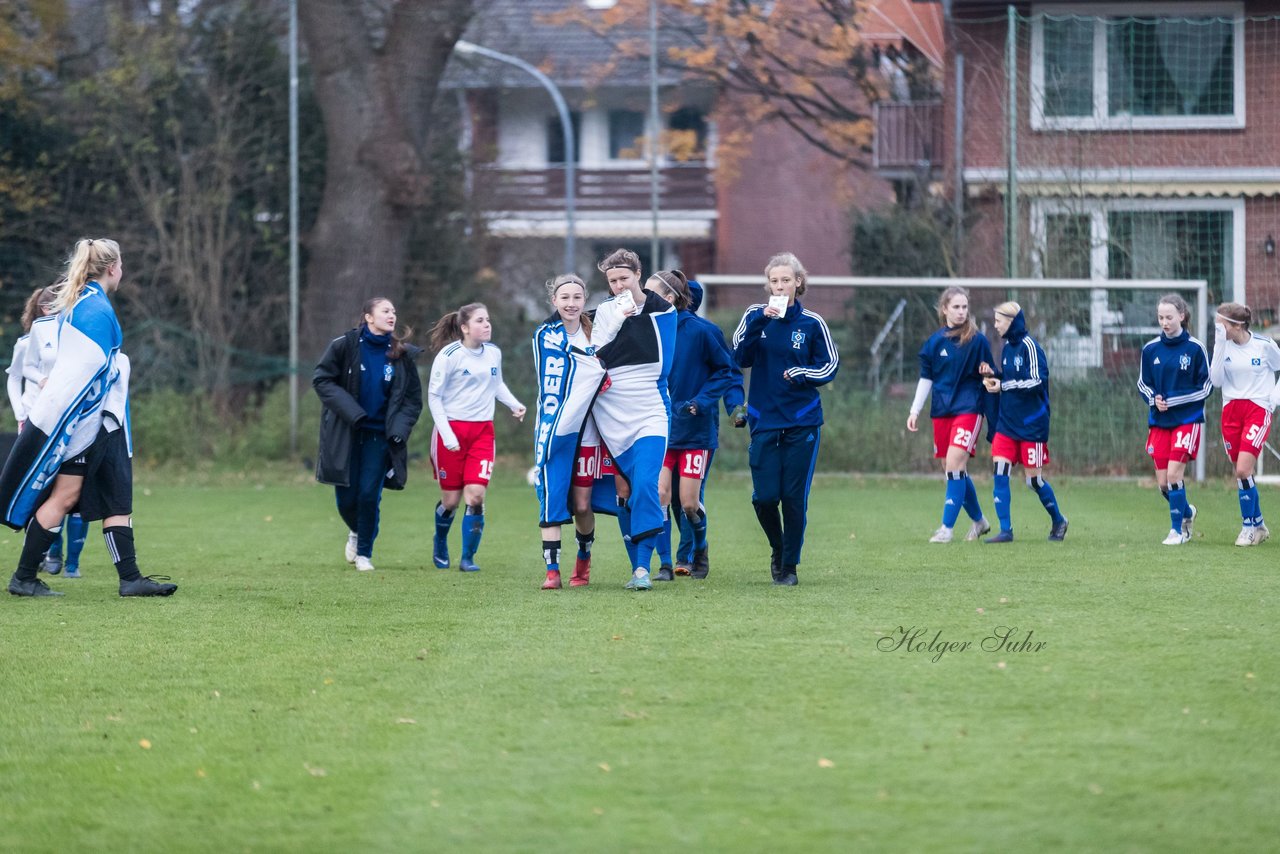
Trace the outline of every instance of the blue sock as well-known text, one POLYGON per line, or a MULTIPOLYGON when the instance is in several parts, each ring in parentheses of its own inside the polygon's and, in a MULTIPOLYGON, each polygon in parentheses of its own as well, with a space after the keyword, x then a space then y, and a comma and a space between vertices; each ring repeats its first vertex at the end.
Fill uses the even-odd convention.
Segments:
POLYGON ((68 567, 78 567, 80 556, 84 546, 89 525, 78 513, 68 515, 65 526, 67 533, 67 557, 66 562, 68 567))
POLYGON ((679 533, 679 540, 675 557, 678 564, 686 566, 691 565, 693 552, 696 547, 693 529, 688 519, 682 511, 675 515, 679 533))
POLYGON ((630 537, 631 527, 631 512, 629 506, 624 499, 618 497, 618 512, 617 517, 619 526, 629 563, 633 568, 635 565, 635 551, 630 537))
POLYGON ((693 547, 695 551, 703 551, 707 549, 707 518, 704 510, 700 508, 694 520, 688 520, 692 529, 693 539, 693 547))
POLYGON ((965 481, 965 492, 963 506, 966 512, 973 521, 980 521, 983 517, 983 512, 980 505, 975 487, 971 479, 966 476, 965 481))
POLYGON ((1171 523, 1171 530, 1181 532, 1183 519, 1190 515, 1185 489, 1183 482, 1171 484, 1168 495, 1171 523))
POLYGON ((447 539, 449 533, 455 517, 455 511, 444 511, 442 503, 437 503, 435 510, 435 522, 436 536, 447 539))
POLYGON ((1054 524, 1060 523, 1063 518, 1057 503, 1055 494, 1052 488, 1043 478, 1037 477, 1027 478, 1027 485, 1035 491, 1045 509, 1049 513, 1054 524))
POLYGON ((956 522, 965 499, 967 475, 963 472, 947 472, 945 499, 942 521, 944 527, 953 528, 956 522))
POLYGON ((672 551, 671 547, 672 531, 672 523, 669 508, 665 514, 664 522, 662 531, 657 536, 656 552, 658 552, 660 565, 669 566, 672 564, 672 551))
POLYGON ((996 463, 994 469, 993 501, 1001 532, 1012 532, 1011 512, 1010 464, 1006 463, 996 463))
POLYGON ((654 536, 651 535, 643 538, 640 542, 632 543, 629 552, 632 556, 632 570, 638 568, 649 569, 653 552, 655 547, 654 536))
POLYGON ((485 522, 482 505, 474 507, 468 506, 463 520, 462 541, 462 559, 467 560, 473 559, 480 544, 485 522))
POLYGON ((1259 494, 1253 477, 1238 479, 1239 490, 1238 495, 1242 518, 1245 527, 1262 525, 1259 501, 1259 494))

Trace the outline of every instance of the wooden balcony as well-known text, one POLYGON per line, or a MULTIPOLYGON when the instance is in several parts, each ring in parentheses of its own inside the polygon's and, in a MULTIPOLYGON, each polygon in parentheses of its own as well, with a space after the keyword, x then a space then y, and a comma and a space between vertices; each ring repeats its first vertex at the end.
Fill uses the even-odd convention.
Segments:
MULTIPOLYGON (((477 197, 485 209, 513 212, 554 212, 564 210, 565 170, 561 165, 543 169, 520 170, 486 167, 477 169, 475 175, 477 197)), ((633 169, 576 169, 575 207, 579 211, 616 212, 634 210, 647 211, 650 207, 650 172, 646 167, 633 169)), ((662 210, 710 210, 716 208, 712 171, 703 163, 690 164, 672 164, 659 169, 659 196, 662 210)))
POLYGON ((944 160, 943 108, 941 102, 885 102, 874 106, 875 125, 874 168, 887 177, 935 177, 941 174, 944 160))

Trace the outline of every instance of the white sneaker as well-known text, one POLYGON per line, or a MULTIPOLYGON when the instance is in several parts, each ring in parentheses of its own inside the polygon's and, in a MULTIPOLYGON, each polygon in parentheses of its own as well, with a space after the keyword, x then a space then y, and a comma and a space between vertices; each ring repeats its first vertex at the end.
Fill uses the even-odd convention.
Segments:
POLYGON ((1235 546, 1245 547, 1254 546, 1260 544, 1269 538, 1269 531, 1264 524, 1260 526, 1243 526, 1235 542, 1235 546))
POLYGON ((357 554, 357 535, 354 531, 349 533, 345 547, 345 559, 347 563, 352 564, 356 562, 357 554))
POLYGON ((989 522, 984 518, 980 520, 973 522, 968 532, 965 537, 965 541, 975 541, 991 531, 991 527, 989 522))
POLYGON ((1182 531, 1189 540, 1193 533, 1193 526, 1197 513, 1197 509, 1195 505, 1189 505, 1190 512, 1190 516, 1184 516, 1182 523, 1182 531))
POLYGON ((362 572, 373 571, 375 568, 371 562, 370 558, 363 556, 357 556, 354 561, 355 569, 362 572))
POLYGON ((1184 544, 1190 540, 1190 536, 1182 531, 1171 529, 1168 535, 1162 542, 1163 545, 1180 545, 1184 544))
POLYGON ((953 536, 953 529, 943 526, 938 529, 929 540, 930 543, 951 543, 953 536))

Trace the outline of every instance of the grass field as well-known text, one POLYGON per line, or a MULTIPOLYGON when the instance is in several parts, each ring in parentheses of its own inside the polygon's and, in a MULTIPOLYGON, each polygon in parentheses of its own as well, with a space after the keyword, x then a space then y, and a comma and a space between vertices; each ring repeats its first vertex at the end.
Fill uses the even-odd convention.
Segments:
MULTIPOLYGON (((1280 836, 1280 661, 1274 631, 1280 611, 1280 538, 1251 551, 1231 546, 1239 524, 1234 490, 1219 484, 1191 488, 1201 512, 1196 541, 1181 548, 1160 547, 1169 519, 1157 491, 1133 482, 1060 481, 1055 486, 1073 525, 1066 544, 1046 543, 1047 518, 1025 487, 1014 492, 1017 544, 928 546, 942 496, 939 481, 819 477, 798 589, 772 588, 744 476, 721 475, 711 489, 712 575, 705 583, 684 579, 643 595, 622 590, 626 573, 613 519, 602 519, 592 587, 543 593, 531 491, 511 474, 492 489, 479 575, 429 569, 432 482, 419 470, 406 494, 387 494, 372 575, 349 570, 330 490, 276 472, 171 485, 155 474, 141 476, 136 521, 143 572, 171 574, 181 587, 171 600, 120 600, 95 525, 80 581, 51 579, 65 599, 2 601, 0 679, 0 849, 30 851, 672 851, 1273 851, 1280 836), (981 648, 1001 626, 1017 628, 1003 650, 981 648), (936 659, 939 642, 970 643, 936 659)), ((1280 523, 1280 494, 1265 489, 1262 506, 1280 523)), ((2 553, 15 562, 19 537, 6 534, 2 553)), ((989 508, 989 477, 978 485, 989 508)))

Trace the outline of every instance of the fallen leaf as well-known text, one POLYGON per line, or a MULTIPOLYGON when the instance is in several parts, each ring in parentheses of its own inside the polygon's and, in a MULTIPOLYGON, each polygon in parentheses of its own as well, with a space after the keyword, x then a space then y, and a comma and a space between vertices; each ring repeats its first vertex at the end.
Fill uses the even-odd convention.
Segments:
POLYGON ((996 664, 998 669, 1006 669, 1007 666, 1005 661, 1001 661, 996 664))
POLYGON ((148 739, 143 738, 139 740, 138 744, 142 749, 147 750, 151 749, 152 745, 148 739))
POLYGON ((220 691, 216 690, 213 691, 213 696, 216 698, 220 698, 221 694, 220 695, 220 691))
POLYGON ((1088 789, 1092 794, 1099 795, 1103 793, 1102 787, 1096 783, 1089 783, 1088 789))
POLYGON ((1248 672, 1245 674, 1245 678, 1251 680, 1255 678, 1254 674, 1252 672, 1248 672))
POLYGON ((606 772, 610 772, 611 768, 608 763, 602 763, 604 762, 598 764, 598 766, 602 771, 606 772))
POLYGON ((441 804, 440 803, 440 802, 436 800, 431 800, 430 805, 434 808, 439 808, 441 804))
POLYGON ((856 533, 851 532, 849 536, 849 539, 854 540, 852 539, 856 539, 856 533))
POLYGON ((203 768, 198 768, 195 775, 199 778, 206 778, 207 774, 203 768))
POLYGON ((817 763, 819 767, 824 768, 831 768, 835 767, 835 763, 833 761, 826 758, 819 758, 817 763))
POLYGON ((999 602, 999 603, 1003 604, 1007 604, 1010 600, 1006 597, 1000 597, 999 602))
POLYGON ((616 640, 620 640, 624 637, 621 635, 613 635, 610 640, 618 641, 616 640))
POLYGON ((122 717, 114 715, 107 715, 105 720, 116 722, 122 721, 122 717))
POLYGON ((270 515, 268 515, 264 517, 264 521, 267 522, 272 522, 274 518, 270 515))
POLYGON ((318 767, 314 767, 304 762, 304 767, 312 777, 323 777, 327 776, 327 772, 325 769, 318 767))
POLYGON ((252 788, 255 790, 260 790, 261 786, 260 782, 255 780, 256 781, 252 781, 252 788))
POLYGON ((592 811, 595 815, 600 816, 604 815, 604 810, 599 807, 594 807, 592 811))
POLYGON ((977 614, 981 614, 980 615, 985 613, 985 609, 979 606, 976 610, 977 614))
POLYGON ((396 720, 398 724, 415 724, 417 723, 415 719, 402 717, 396 720))
POLYGON ((324 685, 330 685, 334 684, 334 679, 330 678, 326 678, 322 681, 324 685))

